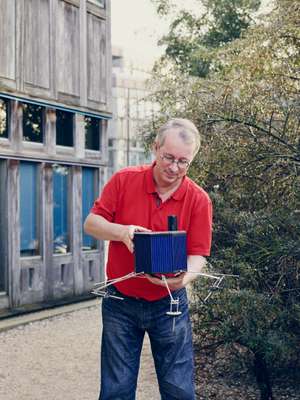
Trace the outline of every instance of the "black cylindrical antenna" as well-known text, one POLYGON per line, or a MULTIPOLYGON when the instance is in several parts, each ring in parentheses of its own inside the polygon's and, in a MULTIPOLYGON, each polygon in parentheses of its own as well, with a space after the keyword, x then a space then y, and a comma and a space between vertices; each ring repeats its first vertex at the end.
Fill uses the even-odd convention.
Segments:
POLYGON ((177 231, 177 216, 173 215, 169 215, 171 216, 168 216, 168 231, 177 231))

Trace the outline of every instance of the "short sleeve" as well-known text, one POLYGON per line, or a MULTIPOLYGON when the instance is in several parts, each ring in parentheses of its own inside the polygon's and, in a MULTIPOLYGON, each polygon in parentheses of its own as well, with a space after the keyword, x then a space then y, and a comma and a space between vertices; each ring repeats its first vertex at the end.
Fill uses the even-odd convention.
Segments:
POLYGON ((118 196, 120 185, 118 174, 115 174, 105 185, 102 192, 95 202, 93 206, 90 211, 92 213, 103 217, 110 222, 114 221, 116 211, 118 202, 118 196))
POLYGON ((187 236, 187 251, 188 255, 196 255, 209 256, 211 247, 212 235, 212 203, 208 195, 205 193, 202 197, 195 201, 191 216, 191 220, 187 236))

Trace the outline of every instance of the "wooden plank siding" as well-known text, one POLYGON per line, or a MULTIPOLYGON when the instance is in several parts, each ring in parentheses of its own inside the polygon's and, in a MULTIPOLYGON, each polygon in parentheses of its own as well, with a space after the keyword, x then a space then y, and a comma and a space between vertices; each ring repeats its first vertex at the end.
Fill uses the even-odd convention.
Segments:
POLYGON ((0 253, 3 257, 0 257, 0 292, 6 292, 8 283, 7 269, 8 251, 7 247, 8 243, 5 239, 7 237, 8 225, 8 216, 6 212, 7 208, 8 201, 7 186, 7 162, 4 160, 0 160, 0 253))
POLYGON ((19 212, 19 161, 9 160, 8 163, 8 183, 7 188, 9 201, 7 206, 8 220, 8 246, 9 282, 10 306, 19 306, 21 303, 21 281, 20 248, 20 235, 19 212))
POLYGON ((0 51, 0 71, 1 83, 0 87, 5 87, 13 89, 16 89, 16 33, 15 29, 16 13, 16 7, 15 0, 8 2, 5 0, 0 0, 0 44, 1 42, 0 51))
POLYGON ((111 111, 111 48, 110 25, 110 0, 106 0, 106 7, 102 8, 87 0, 0 0, 0 91, 18 92, 18 94, 41 99, 53 100, 59 104, 75 106, 84 111, 104 112, 109 115, 111 111))
POLYGON ((106 104, 106 89, 106 60, 104 56, 106 52, 106 26, 105 21, 98 17, 89 13, 87 18, 88 26, 87 43, 88 41, 88 99, 91 104, 96 103, 106 104), (100 86, 101 90, 97 90, 100 86))
POLYGON ((0 0, 0 100, 7 102, 9 134, 0 135, 0 311, 7 308, 13 309, 27 305, 78 297, 89 293, 95 283, 104 279, 104 242, 83 246, 83 236, 82 203, 84 194, 82 190, 84 168, 93 168, 94 189, 97 196, 105 183, 107 174, 107 118, 111 118, 111 59, 110 26, 110 0, 106 0, 105 7, 88 0, 0 0), (56 168, 67 168, 67 224, 68 248, 60 253, 56 251, 54 240, 57 235, 54 224, 56 168), (24 171, 33 170, 28 188, 36 187, 35 199, 37 206, 36 214, 30 210, 36 229, 25 237, 36 235, 36 240, 26 240, 37 244, 36 248, 22 248, 24 233, 22 222, 28 209, 21 201, 27 188, 24 171), (35 103, 41 107, 40 130, 42 139, 37 141, 29 135, 22 135, 28 129, 25 125, 26 101, 35 103), (64 134, 73 136, 73 145, 64 144, 57 145, 57 110, 65 110, 73 119, 73 128, 64 134), (85 115, 100 119, 101 148, 96 150, 86 148, 86 122, 85 115))
MULTIPOLYGON (((10 308, 18 307, 22 305, 81 295, 89 292, 95 283, 104 278, 104 248, 103 243, 99 242, 95 250, 82 251, 83 221, 81 217, 82 209, 82 167, 74 165, 69 167, 68 191, 70 199, 68 206, 68 213, 70 244, 70 251, 65 254, 54 254, 53 249, 53 170, 55 163, 36 163, 38 170, 38 217, 37 221, 38 231, 38 240, 40 244, 40 254, 35 256, 21 256, 20 251, 20 234, 21 228, 20 221, 21 207, 27 206, 20 203, 20 166, 23 161, 14 160, 0 161, 1 197, 0 219, 1 223, 0 238, 4 238, 0 245, 1 259, 0 272, 2 280, 10 282, 8 287, 1 282, 1 289, 9 294, 10 308)), ((98 172, 95 176, 96 197, 101 190, 106 180, 106 167, 94 168, 98 172)))
POLYGON ((80 92, 80 73, 79 69, 80 63, 80 48, 79 44, 80 40, 79 8, 62 0, 58 2, 57 16, 56 55, 57 65, 56 63, 57 77, 57 87, 58 99, 71 104, 79 104, 80 92))
POLYGON ((26 23, 24 26, 24 80, 25 89, 29 91, 31 87, 35 89, 35 94, 39 93, 50 96, 50 32, 51 28, 50 21, 50 15, 51 9, 49 0, 27 0, 24 4, 24 19, 26 23))

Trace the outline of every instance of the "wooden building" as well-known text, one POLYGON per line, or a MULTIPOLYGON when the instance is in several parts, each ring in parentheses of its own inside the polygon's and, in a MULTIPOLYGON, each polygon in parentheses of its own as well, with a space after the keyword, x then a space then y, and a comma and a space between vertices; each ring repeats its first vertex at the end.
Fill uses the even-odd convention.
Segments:
POLYGON ((83 222, 95 198, 101 189, 107 173, 107 122, 111 117, 111 54, 110 31, 110 0, 0 0, 0 310, 13 310, 25 305, 51 303, 68 298, 78 298, 90 292, 91 287, 103 277, 103 245, 83 233, 83 222))

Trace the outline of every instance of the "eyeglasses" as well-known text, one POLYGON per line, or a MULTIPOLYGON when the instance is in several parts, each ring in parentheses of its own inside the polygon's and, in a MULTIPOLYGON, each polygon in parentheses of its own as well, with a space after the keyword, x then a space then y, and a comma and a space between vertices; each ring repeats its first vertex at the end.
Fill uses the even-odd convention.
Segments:
POLYGON ((188 169, 190 163, 188 160, 184 159, 175 159, 175 157, 171 155, 167 154, 162 154, 164 155, 160 155, 160 158, 168 165, 172 165, 170 164, 176 163, 178 168, 184 170, 188 169))

